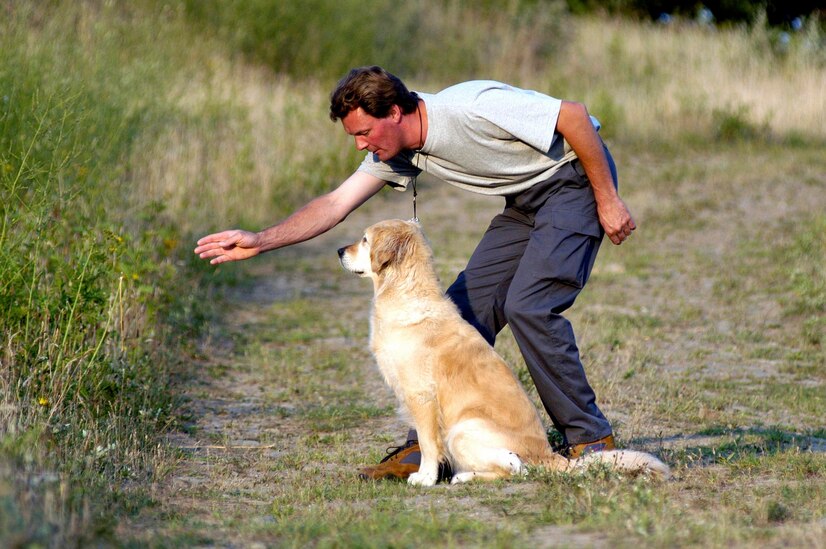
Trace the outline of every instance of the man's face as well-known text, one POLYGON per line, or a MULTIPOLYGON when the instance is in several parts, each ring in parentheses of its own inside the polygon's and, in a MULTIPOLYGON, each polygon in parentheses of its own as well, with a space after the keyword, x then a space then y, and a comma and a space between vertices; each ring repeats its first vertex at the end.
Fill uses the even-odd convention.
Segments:
POLYGON ((388 116, 383 118, 376 118, 367 113, 360 107, 349 112, 341 121, 346 132, 354 137, 357 150, 367 150, 377 155, 380 161, 389 160, 398 154, 402 149, 401 112, 399 106, 393 106, 388 116))

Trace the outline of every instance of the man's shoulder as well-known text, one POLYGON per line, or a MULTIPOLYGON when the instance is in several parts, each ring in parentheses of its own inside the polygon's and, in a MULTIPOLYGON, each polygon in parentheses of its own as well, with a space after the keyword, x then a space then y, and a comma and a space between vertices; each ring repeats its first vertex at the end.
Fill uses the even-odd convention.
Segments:
POLYGON ((481 95, 494 90, 506 90, 513 87, 504 83, 492 80, 474 80, 458 83, 450 86, 433 95, 436 99, 447 101, 456 100, 474 100, 481 95))
POLYGON ((520 88, 509 84, 493 80, 472 80, 453 85, 435 94, 424 94, 423 98, 427 104, 449 107, 455 107, 480 108, 483 112, 491 109, 499 109, 506 105, 554 104, 560 101, 546 94, 532 90, 520 88))

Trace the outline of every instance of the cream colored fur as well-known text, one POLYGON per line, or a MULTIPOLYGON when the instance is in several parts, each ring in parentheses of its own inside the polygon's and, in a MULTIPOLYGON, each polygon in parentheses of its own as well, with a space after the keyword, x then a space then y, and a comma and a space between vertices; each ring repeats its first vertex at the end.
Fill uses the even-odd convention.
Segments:
POLYGON ((569 460, 553 452, 536 409, 507 364, 472 326, 462 319, 456 306, 444 296, 433 267, 432 253, 417 223, 391 219, 369 227, 361 241, 339 250, 342 265, 348 271, 372 279, 374 286, 370 344, 380 370, 418 434, 422 455, 421 468, 408 479, 411 484, 429 486, 436 484, 439 461, 448 460, 454 472, 452 484, 477 479, 493 479, 524 473, 527 465, 539 465, 552 470, 567 470, 595 462, 602 462, 623 471, 647 472, 659 477, 668 477, 670 473, 666 465, 651 455, 628 450, 594 453, 578 460, 569 460))

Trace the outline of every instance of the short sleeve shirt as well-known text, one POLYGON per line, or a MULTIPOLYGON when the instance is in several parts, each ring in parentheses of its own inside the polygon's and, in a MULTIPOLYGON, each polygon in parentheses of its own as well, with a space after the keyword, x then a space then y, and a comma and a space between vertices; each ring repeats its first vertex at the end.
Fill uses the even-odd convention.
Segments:
MULTIPOLYGON (((382 162, 372 153, 368 152, 359 169, 383 180, 402 191, 423 171, 457 187, 483 194, 496 195, 515 194, 549 178, 564 164, 577 157, 555 129, 562 101, 534 91, 521 89, 494 81, 472 81, 453 86, 435 94, 418 93, 426 105, 428 116, 428 133, 424 144, 419 151, 403 151, 390 160, 382 162)), ((592 119, 597 129, 599 123, 592 119)))

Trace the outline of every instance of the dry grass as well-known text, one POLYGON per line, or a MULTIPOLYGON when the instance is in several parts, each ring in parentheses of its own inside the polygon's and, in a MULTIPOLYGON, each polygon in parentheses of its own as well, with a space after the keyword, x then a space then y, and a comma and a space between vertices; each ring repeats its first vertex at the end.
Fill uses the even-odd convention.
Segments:
MULTIPOLYGON (((545 60, 511 58, 506 47, 496 62, 473 76, 481 78, 498 78, 555 95, 583 101, 606 125, 604 133, 610 138, 652 146, 716 140, 731 126, 734 136, 780 139, 791 137, 820 141, 826 138, 826 69, 815 56, 799 51, 782 58, 770 53, 765 32, 742 29, 719 30, 688 26, 676 28, 637 24, 621 20, 577 19, 566 28, 571 43, 545 60)), ((299 81, 230 59, 218 44, 205 40, 200 46, 207 60, 181 71, 179 83, 170 90, 171 100, 180 107, 179 120, 136 151, 135 195, 143 201, 160 200, 182 221, 184 230, 202 231, 240 222, 254 226, 270 223, 289 212, 291 206, 334 187, 360 159, 344 134, 327 119, 327 95, 334 82, 299 81)), ((434 92, 451 81, 410 81, 412 88, 434 92)), ((468 28, 484 27, 481 22, 468 28)))
POLYGON ((327 114, 327 92, 319 85, 295 82, 286 77, 280 78, 265 69, 231 62, 227 58, 211 57, 209 69, 189 74, 172 93, 181 113, 179 123, 168 125, 162 134, 148 137, 151 141, 136 149, 138 156, 131 161, 137 166, 135 196, 139 202, 161 201, 183 223, 181 230, 190 233, 232 222, 261 223, 285 214, 291 206, 332 188, 337 181, 334 174, 342 173, 345 165, 352 165, 355 157, 342 135, 333 134, 327 114))
POLYGON ((687 134, 714 135, 713 112, 737 113, 742 109, 746 121, 756 126, 766 126, 775 135, 799 134, 823 140, 826 121, 826 70, 816 42, 802 40, 797 49, 784 56, 772 52, 769 33, 761 29, 736 28, 723 30, 698 26, 676 26, 642 25, 622 20, 586 19, 577 22, 566 59, 554 60, 549 66, 555 80, 532 79, 552 91, 558 85, 595 106, 605 106, 611 115, 616 112, 622 127, 611 129, 624 137, 654 142, 679 141, 687 134))
MULTIPOLYGON (((671 547, 822 546, 826 434, 821 429, 824 350, 800 333, 804 318, 790 313, 782 273, 808 264, 794 253, 794 235, 756 243, 751 234, 775 234, 791 218, 802 228, 825 207, 821 196, 806 193, 822 179, 785 181, 784 190, 775 189, 789 166, 750 162, 746 148, 738 146, 703 154, 715 168, 683 179, 681 192, 659 193, 659 208, 703 220, 702 230, 687 228, 679 215, 656 218, 655 203, 645 203, 653 185, 681 169, 684 159, 643 157, 624 165, 626 201, 641 210, 640 228, 630 241, 617 248, 606 243, 590 284, 570 313, 592 384, 623 445, 660 453, 675 470, 675 479, 665 485, 594 472, 581 478, 535 473, 523 480, 423 491, 395 483, 363 483, 354 476, 359 467, 381 459, 384 448, 402 441, 406 428, 393 414, 393 401, 365 348, 370 286, 340 270, 334 251, 378 219, 409 216, 410 197, 387 191, 326 236, 241 266, 250 278, 227 295, 226 315, 201 349, 210 373, 188 387, 187 429, 171 441, 185 449, 175 473, 153 488, 161 507, 142 514, 139 533, 125 520, 121 535, 159 544, 388 546, 402 538, 413 545, 522 547, 566 545, 671 547), (769 193, 757 218, 746 209, 729 211, 725 205, 742 199, 742 183, 751 183, 750 200, 769 193), (697 194, 708 196, 708 203, 694 203, 697 194), (786 265, 774 263, 772 257, 788 257, 786 265), (725 268, 740 261, 742 271, 725 268)), ((421 187, 421 215, 446 286, 460 268, 488 219, 501 205, 496 201, 431 184, 421 187)), ((496 344, 535 396, 513 339, 504 332, 496 344)), ((788 163, 824 167, 810 152, 789 150, 788 163)), ((628 158, 633 151, 618 145, 617 157, 628 158)), ((822 259, 823 247, 809 251, 822 259)))
MULTIPOLYGON (((364 485, 352 473, 403 437, 405 427, 391 414, 392 400, 364 349, 369 290, 340 272, 332 251, 378 218, 410 216, 410 197, 388 192, 327 236, 238 269, 251 277, 228 296, 228 314, 201 348, 209 373, 188 391, 187 430, 171 440, 184 450, 174 474, 153 489, 161 511, 143 514, 139 533, 125 520, 122 535, 152 543, 384 546, 401 539, 440 546, 550 546, 573 543, 595 546, 822 546, 824 454, 823 346, 815 331, 822 329, 823 241, 811 238, 822 224, 824 163, 818 144, 822 141, 824 69, 806 55, 770 62, 760 33, 640 26, 625 21, 585 20, 573 22, 571 45, 539 71, 522 71, 502 63, 477 76, 500 78, 586 102, 602 118, 620 167, 622 191, 641 225, 630 242, 618 248, 605 244, 591 283, 571 313, 590 378, 622 444, 659 453, 676 469, 675 481, 662 485, 596 473, 582 479, 536 474, 523 481, 421 492, 396 484, 364 485), (813 273, 810 286, 800 286, 797 273, 813 273), (784 144, 790 136, 804 136, 792 146, 784 144)), ((201 172, 214 186, 201 200, 210 210, 209 224, 233 224, 237 218, 261 226, 277 220, 267 188, 281 180, 278 160, 307 158, 295 143, 311 134, 315 150, 338 155, 325 178, 329 184, 346 175, 359 159, 337 149, 351 145, 326 119, 324 83, 299 83, 276 78, 264 71, 223 65, 199 82, 211 92, 182 94, 182 103, 198 114, 213 96, 240 112, 253 143, 245 149, 243 133, 226 133, 233 140, 214 145, 216 169, 201 172), (241 155, 255 177, 235 179, 228 169, 241 155)), ((447 284, 460 268, 498 204, 430 184, 421 185, 420 214, 436 251, 439 271, 447 284)), ((536 399, 512 338, 504 332, 497 344, 536 399)), ((157 189, 168 193, 191 176, 172 175, 182 166, 169 154, 157 189)), ((207 137, 195 129, 184 146, 194 152, 207 137)), ((439 89, 443 82, 412 82, 417 89, 439 89)), ((295 163, 289 169, 301 172, 308 164, 295 163)))

